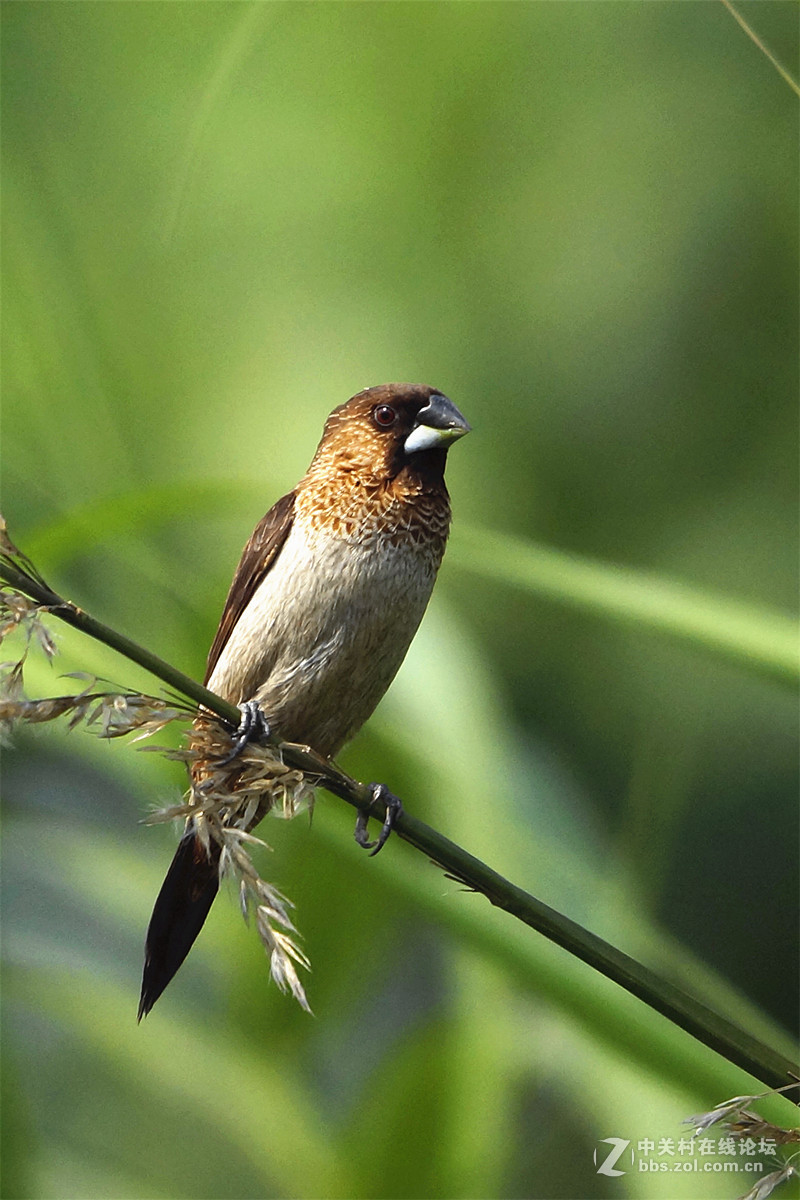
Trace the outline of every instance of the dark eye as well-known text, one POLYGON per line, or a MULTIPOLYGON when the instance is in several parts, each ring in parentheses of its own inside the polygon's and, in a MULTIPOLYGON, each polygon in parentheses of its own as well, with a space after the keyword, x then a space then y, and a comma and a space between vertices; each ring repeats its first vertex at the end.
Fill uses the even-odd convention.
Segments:
POLYGON ((382 428, 388 428, 395 422, 397 413, 394 408, 389 405, 378 405, 373 412, 373 417, 376 424, 382 428))

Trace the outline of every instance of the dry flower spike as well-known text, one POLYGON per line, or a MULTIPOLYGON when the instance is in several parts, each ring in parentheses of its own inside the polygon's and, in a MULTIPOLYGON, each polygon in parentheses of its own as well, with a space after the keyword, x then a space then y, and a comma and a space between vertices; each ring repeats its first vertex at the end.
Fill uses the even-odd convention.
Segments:
POLYGON ((308 958, 292 938, 298 933, 289 915, 290 900, 260 876, 245 845, 266 846, 265 842, 247 831, 249 825, 270 813, 288 820, 313 806, 314 784, 301 772, 284 764, 276 747, 250 742, 233 762, 225 762, 230 750, 230 733, 218 720, 209 717, 195 723, 188 735, 187 749, 170 752, 170 757, 182 759, 189 767, 192 783, 184 803, 152 814, 150 822, 189 818, 207 851, 213 841, 220 850, 219 865, 220 878, 230 875, 237 879, 243 916, 247 922, 253 913, 256 929, 269 957, 271 975, 282 991, 289 990, 306 1011, 311 1011, 294 964, 309 968, 308 958))
POLYGON ((758 1094, 736 1096, 720 1103, 710 1111, 685 1118, 683 1124, 693 1126, 697 1136, 715 1124, 722 1123, 734 1137, 759 1136, 764 1137, 779 1143, 787 1143, 800 1141, 800 1129, 785 1129, 775 1126, 761 1118, 757 1113, 750 1111, 749 1106, 758 1100, 800 1089, 800 1080, 758 1094))
MULTIPOLYGON (((715 1124, 722 1124, 732 1137, 738 1139, 751 1139, 773 1144, 773 1152, 778 1145, 786 1145, 800 1141, 800 1128, 786 1129, 775 1125, 749 1109, 749 1105, 766 1097, 794 1090, 800 1087, 799 1083, 795 1082, 782 1087, 754 1095, 737 1096, 721 1103, 708 1112, 686 1118, 683 1123, 694 1127, 695 1134, 699 1135, 715 1124)), ((776 1170, 761 1178, 740 1200, 766 1200, 780 1184, 796 1174, 793 1156, 776 1170)))
MULTIPOLYGON (((247 826, 271 811, 287 820, 313 805, 313 785, 302 772, 286 766, 275 748, 250 743, 232 764, 222 762, 230 752, 230 735, 221 721, 208 717, 188 731, 186 750, 173 750, 151 746, 138 748, 155 750, 187 764, 194 779, 185 801, 150 817, 150 821, 191 818, 206 846, 213 839, 220 848, 219 876, 233 875, 238 883, 242 912, 247 922, 252 912, 256 929, 268 955, 271 975, 282 991, 289 990, 305 1010, 311 1011, 295 965, 310 969, 309 961, 296 942, 297 931, 289 915, 290 901, 258 874, 245 844, 267 845, 247 831, 247 826)), ((17 723, 38 724, 69 715, 68 728, 80 725, 107 739, 135 734, 134 742, 150 737, 172 722, 194 719, 197 709, 138 692, 96 690, 97 678, 73 674, 86 685, 79 693, 31 700, 24 693, 23 671, 31 644, 35 642, 51 660, 57 648, 41 617, 50 610, 9 587, 0 589, 0 638, 17 631, 25 638, 20 658, 0 665, 0 739, 6 740, 17 723)), ((0 517, 0 556, 39 581, 38 573, 10 541, 0 517)))
POLYGON ((747 1193, 742 1196, 739 1200, 766 1200, 780 1184, 797 1174, 796 1169, 792 1163, 786 1163, 780 1169, 776 1170, 761 1178, 747 1193))

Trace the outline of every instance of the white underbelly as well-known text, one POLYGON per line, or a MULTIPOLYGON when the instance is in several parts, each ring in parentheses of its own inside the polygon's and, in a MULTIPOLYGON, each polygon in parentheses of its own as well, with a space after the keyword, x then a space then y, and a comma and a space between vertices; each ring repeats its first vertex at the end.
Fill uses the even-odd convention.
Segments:
POLYGON ((376 540, 367 545, 324 533, 306 538, 302 526, 295 522, 280 553, 231 633, 207 685, 233 703, 257 698, 272 725, 284 739, 308 743, 323 754, 334 754, 368 718, 399 668, 426 607, 438 567, 438 556, 421 556, 419 547, 376 540))

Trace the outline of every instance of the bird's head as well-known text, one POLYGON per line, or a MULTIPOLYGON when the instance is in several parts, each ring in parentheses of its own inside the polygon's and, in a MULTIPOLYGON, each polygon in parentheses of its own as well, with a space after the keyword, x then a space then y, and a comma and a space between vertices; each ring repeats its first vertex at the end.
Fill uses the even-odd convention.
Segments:
POLYGON ((442 476, 447 451, 452 443, 470 431, 470 426, 454 404, 436 388, 419 384, 393 383, 365 389, 334 410, 329 417, 315 459, 335 457, 350 470, 394 480, 404 469, 413 474, 434 478, 442 476))

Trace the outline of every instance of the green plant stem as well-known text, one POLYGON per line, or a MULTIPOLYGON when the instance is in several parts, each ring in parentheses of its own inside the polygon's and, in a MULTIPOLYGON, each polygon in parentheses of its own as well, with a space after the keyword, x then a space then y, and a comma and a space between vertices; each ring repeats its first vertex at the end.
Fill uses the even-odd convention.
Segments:
MULTIPOLYGON (((800 1075, 800 1067, 624 953, 519 888, 435 830, 403 810, 397 817, 395 834, 424 853, 445 870, 447 874, 573 954, 737 1066, 774 1089, 791 1082, 800 1075)), ((240 717, 238 709, 144 648, 70 603, 5 555, 0 559, 0 579, 71 625, 111 647, 167 684, 236 728, 240 717)), ((310 747, 278 742, 284 762, 311 775, 318 784, 360 810, 371 813, 373 800, 370 788, 342 772, 334 763, 319 756, 310 747)))
POLYGON ((747 35, 765 56, 785 82, 789 85, 796 95, 800 97, 800 87, 795 79, 783 66, 734 6, 731 0, 722 0, 723 4, 747 35))

